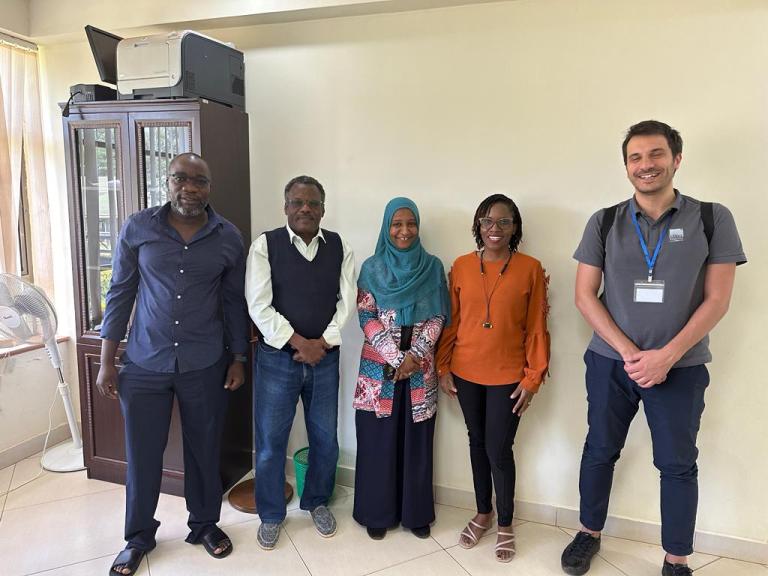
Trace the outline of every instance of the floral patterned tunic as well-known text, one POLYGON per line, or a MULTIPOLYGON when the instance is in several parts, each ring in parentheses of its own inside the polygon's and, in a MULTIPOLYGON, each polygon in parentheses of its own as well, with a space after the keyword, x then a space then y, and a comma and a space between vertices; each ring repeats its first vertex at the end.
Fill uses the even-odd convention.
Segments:
MULTIPOLYGON (((396 310, 377 308, 373 294, 362 289, 358 291, 357 305, 360 324, 365 336, 353 404, 355 409, 375 412, 378 418, 391 416, 395 382, 384 379, 384 368, 388 364, 397 369, 403 361, 406 352, 400 350, 401 328, 397 323, 396 310)), ((414 324, 410 352, 421 363, 421 368, 409 378, 413 421, 418 422, 431 418, 436 413, 437 397, 437 380, 434 353, 445 319, 442 314, 414 324)))

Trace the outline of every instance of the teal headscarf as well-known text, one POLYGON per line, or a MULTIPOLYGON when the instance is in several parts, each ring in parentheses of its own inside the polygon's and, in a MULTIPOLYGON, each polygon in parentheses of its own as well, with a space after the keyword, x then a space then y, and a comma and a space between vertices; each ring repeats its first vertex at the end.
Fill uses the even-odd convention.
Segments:
POLYGON ((392 199, 386 206, 375 253, 363 263, 357 285, 362 289, 372 293, 379 308, 396 310, 397 324, 403 326, 412 325, 438 315, 444 315, 448 324, 450 315, 450 301, 443 266, 440 260, 426 252, 418 238, 406 249, 399 249, 391 241, 389 232, 392 220, 396 211, 402 208, 408 208, 413 213, 420 229, 420 218, 417 206, 408 198, 400 197, 392 199))

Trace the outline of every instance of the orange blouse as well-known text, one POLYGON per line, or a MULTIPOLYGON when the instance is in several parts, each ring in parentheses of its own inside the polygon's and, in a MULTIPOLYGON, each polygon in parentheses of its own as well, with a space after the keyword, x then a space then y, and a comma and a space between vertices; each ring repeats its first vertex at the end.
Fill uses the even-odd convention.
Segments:
POLYGON ((451 372, 468 381, 485 385, 500 385, 518 382, 527 390, 537 391, 548 369, 550 348, 550 339, 547 327, 548 304, 547 299, 548 278, 539 261, 519 252, 514 253, 504 274, 499 276, 505 261, 484 262, 485 276, 481 275, 479 254, 474 252, 457 258, 449 274, 449 287, 452 307, 450 324, 445 327, 439 342, 436 359, 439 375, 451 372), (485 328, 487 304, 490 297, 490 328, 485 328))

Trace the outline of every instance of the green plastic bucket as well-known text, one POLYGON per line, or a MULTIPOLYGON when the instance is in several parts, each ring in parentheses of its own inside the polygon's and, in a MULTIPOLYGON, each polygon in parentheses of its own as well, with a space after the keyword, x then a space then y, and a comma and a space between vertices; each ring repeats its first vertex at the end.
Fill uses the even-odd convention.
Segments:
MULTIPOLYGON (((293 458, 296 481, 296 489, 299 499, 302 496, 304 487, 306 473, 308 468, 309 451, 309 447, 305 447, 298 450, 294 453, 293 458)), ((334 484, 334 493, 335 491, 335 482, 334 484)))
POLYGON ((295 472, 297 493, 300 499, 303 493, 306 472, 308 467, 309 447, 305 447, 298 450, 294 453, 293 458, 295 472))

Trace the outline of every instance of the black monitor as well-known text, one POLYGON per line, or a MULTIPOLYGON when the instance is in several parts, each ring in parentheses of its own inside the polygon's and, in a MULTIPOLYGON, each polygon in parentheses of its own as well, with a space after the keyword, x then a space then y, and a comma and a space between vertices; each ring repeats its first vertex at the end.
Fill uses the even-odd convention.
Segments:
POLYGON ((118 43, 122 38, 89 25, 84 28, 102 81, 109 84, 117 85, 116 52, 118 43))

